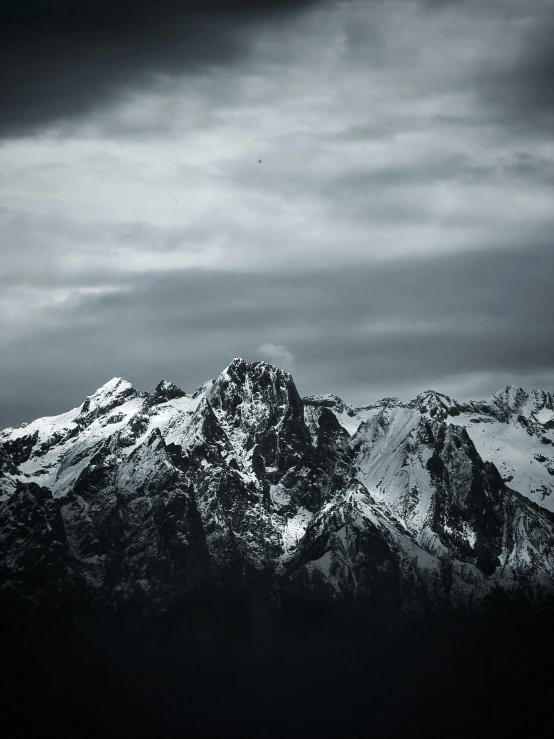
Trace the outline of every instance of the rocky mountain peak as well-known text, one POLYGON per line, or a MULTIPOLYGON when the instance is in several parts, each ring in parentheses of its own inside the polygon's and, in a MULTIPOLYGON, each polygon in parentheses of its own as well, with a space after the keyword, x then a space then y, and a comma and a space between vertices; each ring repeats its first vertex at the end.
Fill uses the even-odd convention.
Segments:
MULTIPOLYGON (((379 400, 374 406, 387 407, 396 407, 400 405, 400 400, 396 397, 386 397, 379 400)), ((366 407, 373 407, 371 406, 363 406, 366 407)))
POLYGON ((213 409, 235 414, 240 405, 256 405, 260 413, 263 407, 277 406, 281 408, 290 406, 297 418, 302 418, 303 405, 293 380, 290 374, 276 367, 265 362, 258 362, 248 363, 239 358, 235 358, 215 381, 207 393, 207 397, 213 409))
POLYGON ((110 410, 133 398, 147 395, 135 389, 130 382, 120 377, 114 377, 95 391, 92 395, 88 396, 81 407, 81 416, 97 415, 110 410))
POLYGON ((155 398, 160 402, 171 400, 177 398, 184 397, 188 395, 175 384, 165 380, 161 380, 155 388, 154 393, 155 398))
POLYGON ((501 409, 512 413, 518 411, 525 403, 528 400, 529 396, 524 389, 508 383, 503 389, 493 394, 492 401, 501 409))
POLYGON ((417 395, 415 399, 408 404, 408 407, 414 407, 422 413, 429 416, 443 419, 449 415, 450 411, 456 407, 456 403, 449 396, 433 390, 427 390, 417 395))
POLYGON ((545 410, 550 411, 554 410, 554 398, 552 393, 538 389, 533 389, 529 395, 528 400, 526 404, 529 408, 530 412, 535 413, 544 409, 545 410))
MULTIPOLYGON (((310 434, 304 421, 303 404, 290 374, 265 362, 248 363, 237 357, 206 390, 205 397, 206 402, 217 421, 241 456, 254 454, 268 467, 275 468, 283 472, 301 459, 302 452, 310 443, 310 434)), ((206 414, 202 403, 198 409, 199 413, 206 414)))

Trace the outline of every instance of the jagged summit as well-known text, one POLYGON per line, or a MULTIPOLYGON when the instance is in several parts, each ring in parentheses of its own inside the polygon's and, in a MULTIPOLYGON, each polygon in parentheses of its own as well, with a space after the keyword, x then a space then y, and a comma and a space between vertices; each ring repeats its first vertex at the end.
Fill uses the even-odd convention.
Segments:
POLYGON ((554 409, 554 401, 552 393, 538 389, 533 389, 529 394, 523 388, 508 384, 505 388, 497 392, 487 401, 490 406, 496 409, 499 419, 522 418, 541 423, 549 420, 554 409))
POLYGON ((428 389, 420 393, 416 396, 416 400, 421 403, 426 402, 435 402, 443 404, 451 404, 453 401, 449 396, 445 394, 432 389, 428 389))
POLYGON ((266 374, 273 376, 277 376, 291 378, 291 374, 277 366, 264 361, 258 360, 249 362, 240 357, 234 357, 227 367, 220 373, 220 377, 227 375, 232 376, 240 381, 245 381, 247 374, 255 373, 259 376, 266 374))
POLYGON ((81 407, 81 415, 87 415, 104 410, 108 410, 130 398, 135 397, 141 394, 130 382, 120 377, 114 377, 95 391, 92 395, 88 396, 81 407))
POLYGON ((302 415, 302 402, 291 375, 277 367, 261 361, 249 363, 241 358, 235 358, 213 383, 206 396, 214 409, 231 410, 235 412, 238 406, 245 403, 250 404, 258 404, 261 410, 264 403, 278 404, 279 406, 290 405, 294 408, 297 415, 302 415))
POLYGON ((161 399, 168 400, 186 396, 187 394, 175 384, 165 380, 161 380, 156 387, 154 391, 154 396, 161 399))
POLYGON ((113 377, 113 378, 101 386, 89 397, 94 398, 100 398, 128 391, 130 389, 134 389, 132 383, 121 377, 113 377))
POLYGON ((420 405, 439 405, 444 407, 448 407, 454 403, 450 396, 432 389, 428 389, 418 394, 413 402, 420 405))
POLYGON ((406 407, 416 409, 420 412, 432 418, 445 420, 449 415, 456 415, 459 413, 458 408, 458 404, 448 396, 442 393, 432 390, 427 390, 417 395, 416 398, 406 404, 406 407))
POLYGON ((522 388, 508 383, 503 389, 498 391, 492 395, 492 401, 498 405, 513 411, 519 409, 529 397, 527 392, 522 388))

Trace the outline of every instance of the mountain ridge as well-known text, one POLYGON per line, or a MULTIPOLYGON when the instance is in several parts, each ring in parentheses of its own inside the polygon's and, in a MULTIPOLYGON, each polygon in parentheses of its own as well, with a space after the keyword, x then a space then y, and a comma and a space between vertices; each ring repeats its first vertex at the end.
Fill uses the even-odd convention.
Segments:
POLYGON ((509 593, 523 592, 536 603, 552 596, 554 563, 554 499, 550 456, 536 452, 554 445, 553 396, 541 390, 528 394, 510 385, 486 401, 459 402, 431 390, 406 403, 390 398, 359 408, 333 395, 300 397, 290 374, 267 363, 234 359, 222 373, 190 395, 164 380, 150 393, 137 390, 124 378, 112 378, 73 410, 1 432, 0 527, 5 533, 1 556, 4 580, 31 602, 38 600, 20 562, 51 557, 56 589, 77 588, 94 609, 122 609, 139 600, 158 613, 217 570, 220 582, 254 578, 277 590, 314 591, 326 598, 370 598, 388 590, 402 610, 476 607, 498 586, 509 593), (36 526, 14 536, 19 515, 38 521, 45 515, 53 533, 34 534, 36 526), (531 455, 532 476, 524 467, 531 455))
POLYGON ((3 636, 3 697, 24 736, 184 736, 415 736, 468 736, 490 714, 486 737, 499 729, 499 716, 507 716, 513 734, 512 705, 519 705, 519 734, 544 725, 549 715, 552 680, 529 680, 544 671, 545 656, 551 652, 554 597, 554 515, 547 466, 552 442, 551 395, 539 392, 524 395, 506 388, 490 400, 461 403, 431 391, 405 403, 391 397, 359 408, 332 395, 301 398, 291 375, 271 365, 235 359, 220 375, 190 394, 163 380, 148 394, 115 377, 70 411, 0 432, 0 624, 3 636))

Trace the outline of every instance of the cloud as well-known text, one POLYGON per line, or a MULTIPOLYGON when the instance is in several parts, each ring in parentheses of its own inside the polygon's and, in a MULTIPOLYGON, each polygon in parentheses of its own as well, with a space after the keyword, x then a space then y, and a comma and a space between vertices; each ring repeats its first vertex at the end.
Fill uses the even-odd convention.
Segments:
POLYGON ((126 285, 126 289, 67 293, 57 301, 35 306, 33 318, 12 316, 9 330, 0 330, 0 425, 9 425, 73 407, 113 375, 124 376, 142 389, 153 388, 161 378, 172 380, 189 392, 219 373, 235 355, 253 362, 264 358, 292 372, 301 394, 333 392, 353 402, 366 403, 388 394, 408 398, 429 387, 466 397, 490 394, 508 381, 528 385, 554 387, 554 352, 550 319, 554 311, 554 249, 550 246, 524 247, 502 253, 474 251, 452 256, 433 256, 396 263, 384 262, 338 268, 323 267, 286 272, 240 272, 197 270, 136 275, 126 285))
POLYGON ((234 64, 248 54, 251 37, 262 24, 275 24, 315 4, 312 0, 266 0, 262 3, 246 0, 161 0, 153 3, 148 0, 126 0, 115 3, 99 0, 93 3, 76 3, 71 0, 31 0, 22 7, 10 2, 3 10, 0 34, 0 97, 3 109, 0 126, 0 134, 11 136, 32 133, 54 122, 79 118, 128 94, 163 83, 177 75, 195 73, 202 69, 234 64))
POLYGON ((518 4, 512 22, 510 43, 500 41, 499 50, 493 62, 482 70, 476 81, 476 89, 481 105, 497 126, 515 136, 538 137, 543 140, 550 140, 554 124, 554 92, 552 84, 554 73, 554 46, 552 42, 554 31, 554 7, 551 2, 539 2, 528 5, 518 4))
POLYGON ((294 356, 286 346, 281 344, 278 345, 269 343, 262 343, 256 350, 263 358, 268 360, 269 362, 289 371, 292 371, 294 366, 294 356))

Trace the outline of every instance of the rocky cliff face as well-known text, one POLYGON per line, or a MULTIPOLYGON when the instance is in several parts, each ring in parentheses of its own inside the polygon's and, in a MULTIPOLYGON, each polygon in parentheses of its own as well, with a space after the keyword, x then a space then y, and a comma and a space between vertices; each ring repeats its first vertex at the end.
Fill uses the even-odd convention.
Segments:
POLYGON ((60 604, 67 598, 101 614, 161 613, 203 583, 258 584, 276 599, 309 593, 328 600, 361 600, 405 611, 477 606, 499 588, 512 595, 522 592, 537 603, 552 597, 554 560, 553 462, 548 452, 554 444, 553 396, 537 391, 529 395, 510 386, 487 401, 463 404, 431 391, 404 405, 393 397, 358 409, 333 396, 300 398, 291 375, 263 362, 247 363, 237 358, 215 379, 190 396, 171 383, 161 382, 152 393, 139 392, 124 380, 114 378, 70 412, 0 432, 0 579, 4 594, 30 611, 44 602, 60 604))

